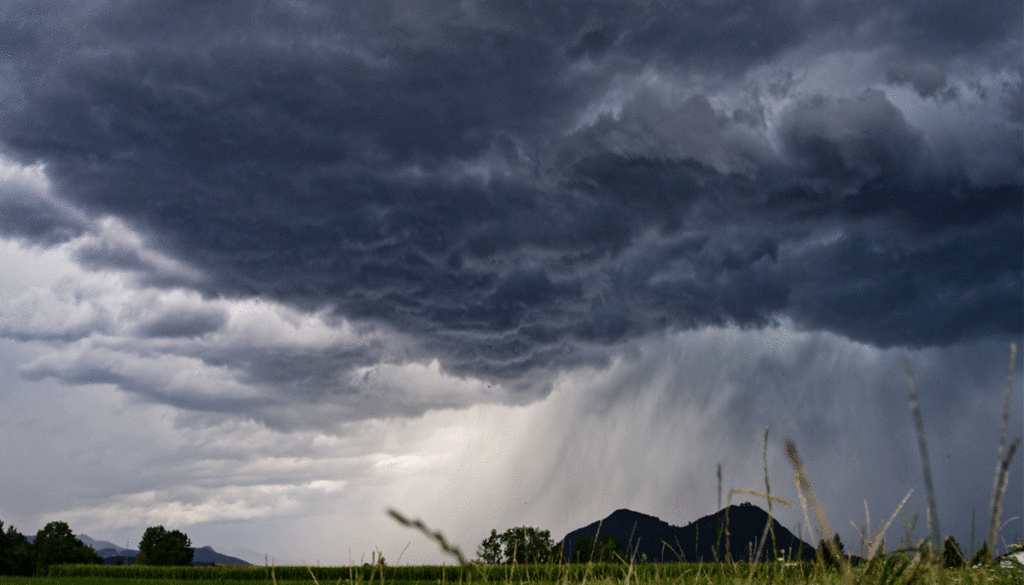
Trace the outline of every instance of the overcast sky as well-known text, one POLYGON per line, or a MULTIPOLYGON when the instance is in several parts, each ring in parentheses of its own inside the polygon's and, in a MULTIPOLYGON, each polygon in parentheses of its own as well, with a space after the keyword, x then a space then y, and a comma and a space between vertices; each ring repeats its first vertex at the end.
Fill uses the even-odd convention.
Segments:
MULTIPOLYGON (((797 499, 781 440, 794 439, 834 526, 855 553, 867 505, 875 528, 913 488, 906 512, 924 537, 926 498, 904 371, 908 362, 919 390, 943 534, 979 544, 987 531, 1010 350, 1024 329, 1024 52, 1021 2, 893 1, 426 1, 7 1, 0 4, 0 378, 0 520, 30 535, 51 520, 66 520, 75 532, 135 547, 146 526, 161 524, 223 551, 244 548, 283 562, 360 563, 378 550, 394 563, 444 561, 436 546, 385 517, 388 506, 422 519, 471 553, 490 530, 527 524, 551 530, 554 539, 625 506, 680 526, 717 509, 717 464, 726 488, 763 489, 762 437, 769 425, 768 461, 773 493, 797 499)), ((1024 492, 1019 456, 1011 467, 1002 538, 1021 536, 1024 492)), ((1015 362, 1009 439, 1023 434, 1020 360, 1015 362)), ((803 514, 783 510, 779 520, 795 531, 803 514)), ((887 534, 891 545, 905 532, 900 519, 887 534)))

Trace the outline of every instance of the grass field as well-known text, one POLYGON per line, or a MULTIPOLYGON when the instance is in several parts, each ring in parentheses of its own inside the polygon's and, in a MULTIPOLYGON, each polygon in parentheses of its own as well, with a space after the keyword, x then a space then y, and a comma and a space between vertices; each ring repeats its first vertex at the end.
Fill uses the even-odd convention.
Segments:
POLYGON ((851 583, 863 584, 982 585, 1019 585, 1024 582, 1024 565, 956 569, 944 569, 933 563, 911 563, 904 558, 894 556, 874 565, 855 568, 844 574, 837 570, 827 571, 812 563, 788 564, 775 563, 763 564, 730 563, 712 564, 604 564, 493 566, 403 566, 378 568, 374 567, 275 567, 272 579, 267 579, 268 569, 261 567, 239 569, 230 567, 196 568, 165 568, 162 576, 137 577, 126 567, 92 567, 96 569, 111 569, 101 576, 79 576, 72 566, 54 567, 61 576, 29 578, 21 577, 0 577, 0 585, 186 585, 199 582, 220 585, 439 585, 462 583, 492 583, 496 585, 729 585, 737 584, 816 585, 851 583))

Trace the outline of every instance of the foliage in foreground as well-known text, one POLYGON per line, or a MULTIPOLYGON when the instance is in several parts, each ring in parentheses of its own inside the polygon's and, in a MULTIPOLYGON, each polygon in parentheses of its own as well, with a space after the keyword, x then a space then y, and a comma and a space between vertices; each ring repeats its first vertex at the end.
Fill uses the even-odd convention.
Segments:
POLYGON ((840 570, 827 569, 820 563, 723 563, 719 564, 657 563, 628 564, 624 563, 434 566, 273 567, 157 567, 69 565, 51 567, 49 578, 16 581, 11 578, 0 579, 0 585, 51 585, 97 585, 121 585, 128 579, 135 585, 164 585, 194 581, 216 582, 221 585, 250 583, 254 585, 368 585, 372 584, 395 585, 466 583, 553 585, 593 584, 598 585, 736 585, 746 584, 817 585, 850 583, 860 585, 1018 585, 1024 581, 1024 567, 1019 565, 948 569, 943 567, 940 556, 922 562, 926 557, 899 553, 875 557, 873 561, 854 568, 844 576, 840 570))

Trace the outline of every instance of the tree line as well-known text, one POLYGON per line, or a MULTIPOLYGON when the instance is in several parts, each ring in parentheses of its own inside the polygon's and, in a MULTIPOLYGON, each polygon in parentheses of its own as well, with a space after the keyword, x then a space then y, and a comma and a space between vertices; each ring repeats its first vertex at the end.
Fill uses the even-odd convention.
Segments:
MULTIPOLYGON (((4 524, 0 519, 0 575, 21 576, 44 575, 50 566, 61 564, 104 564, 104 559, 73 533, 67 523, 62 521, 51 522, 37 532, 33 541, 10 526, 4 531, 4 524)), ((135 564, 174 566, 192 564, 194 550, 187 535, 178 530, 168 531, 163 526, 147 527, 139 546, 139 553, 135 560, 135 564)))
POLYGON ((574 562, 578 563, 597 562, 611 562, 621 559, 621 540, 612 536, 605 536, 596 545, 593 537, 581 536, 573 543, 571 559, 566 559, 562 543, 554 544, 551 539, 549 531, 531 527, 523 526, 509 529, 499 535, 496 530, 492 529, 489 537, 483 540, 477 549, 477 562, 483 564, 541 564, 549 562, 574 562))

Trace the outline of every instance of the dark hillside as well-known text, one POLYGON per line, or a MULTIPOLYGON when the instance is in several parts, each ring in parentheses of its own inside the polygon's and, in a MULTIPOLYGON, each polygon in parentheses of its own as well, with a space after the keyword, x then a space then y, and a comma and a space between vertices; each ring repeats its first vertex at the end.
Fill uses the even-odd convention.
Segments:
POLYGON ((772 519, 775 540, 773 548, 770 531, 764 546, 764 551, 758 559, 750 558, 755 555, 769 519, 768 513, 753 504, 746 503, 727 507, 713 515, 703 517, 683 528, 679 539, 683 546, 682 552, 685 560, 694 560, 700 562, 710 562, 716 559, 716 538, 722 528, 717 550, 718 559, 735 561, 766 560, 772 558, 773 550, 777 550, 780 556, 810 561, 814 559, 815 550, 813 546, 799 539, 777 521, 772 519))
MULTIPOLYGON (((617 537, 623 544, 623 555, 638 561, 645 556, 649 562, 713 562, 716 558, 716 540, 718 541, 717 558, 721 560, 749 560, 757 548, 769 518, 767 512, 752 504, 745 503, 728 507, 712 515, 706 516, 684 527, 673 526, 653 516, 622 509, 614 512, 605 519, 570 532, 562 541, 566 558, 572 558, 573 545, 580 536, 589 536, 598 541, 606 536, 617 537), (725 529, 728 515, 728 541, 725 529)), ((781 556, 789 558, 798 557, 804 560, 814 560, 814 547, 798 539, 790 531, 773 519, 775 546, 781 556)), ((770 534, 760 559, 771 559, 772 543, 770 534)))

